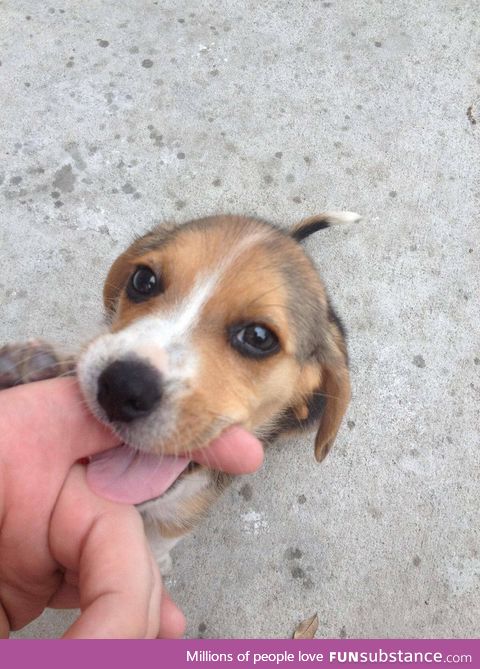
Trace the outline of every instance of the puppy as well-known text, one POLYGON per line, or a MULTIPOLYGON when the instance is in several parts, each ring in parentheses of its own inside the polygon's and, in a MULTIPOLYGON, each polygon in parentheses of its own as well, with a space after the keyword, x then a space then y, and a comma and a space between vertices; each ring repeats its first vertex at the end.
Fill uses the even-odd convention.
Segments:
MULTIPOLYGON (((94 491, 111 499, 138 505, 161 570, 166 574, 170 565, 169 549, 195 525, 228 483, 231 477, 191 462, 189 453, 205 446, 230 426, 241 426, 268 443, 280 435, 316 427, 315 456, 319 462, 328 454, 350 399, 350 387, 344 327, 330 303, 320 277, 299 243, 308 236, 335 223, 351 223, 360 219, 353 213, 328 212, 306 219, 287 232, 259 219, 234 216, 215 216, 192 221, 180 226, 160 226, 138 239, 113 263, 103 289, 110 331, 91 341, 79 358, 76 371, 81 389, 92 412, 115 431, 124 444, 91 459, 86 476, 94 491)), ((3 368, 15 377, 5 361, 13 350, 5 348, 0 356, 0 388, 3 368)))

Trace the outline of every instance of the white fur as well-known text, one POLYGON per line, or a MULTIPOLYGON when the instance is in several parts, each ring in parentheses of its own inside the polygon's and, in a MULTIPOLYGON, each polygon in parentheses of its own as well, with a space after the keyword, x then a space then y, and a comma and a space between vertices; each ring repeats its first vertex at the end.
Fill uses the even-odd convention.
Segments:
POLYGON ((356 212, 346 211, 327 211, 321 214, 321 218, 327 220, 329 224, 333 225, 342 224, 350 224, 359 222, 362 220, 362 216, 356 212))
POLYGON ((154 500, 148 501, 138 506, 147 523, 151 521, 160 520, 167 523, 174 523, 178 517, 178 505, 187 500, 194 497, 210 483, 210 476, 209 472, 203 469, 198 469, 178 481, 171 490, 161 497, 154 500))
MULTIPOLYGON (((160 406, 150 415, 129 426, 119 427, 119 434, 125 441, 141 450, 157 450, 162 440, 169 437, 176 429, 176 408, 178 400, 188 389, 198 370, 198 360, 194 339, 194 332, 204 307, 214 294, 217 287, 229 267, 247 250, 268 237, 268 232, 254 233, 238 241, 237 246, 224 256, 217 267, 208 274, 198 278, 189 294, 180 302, 164 312, 137 320, 119 332, 103 335, 92 342, 79 361, 77 371, 80 384, 85 397, 91 409, 101 420, 108 421, 97 401, 98 376, 110 363, 132 354, 148 359, 162 374, 164 386, 164 395, 160 406)), ((179 539, 166 539, 161 537, 156 526, 156 522, 174 523, 178 517, 179 506, 185 501, 195 496, 210 483, 210 473, 204 470, 198 470, 181 479, 160 498, 139 505, 153 551, 163 574, 172 566, 169 552, 179 539)))
POLYGON ((150 526, 145 526, 145 533, 154 557, 157 563, 162 576, 166 576, 171 572, 173 564, 170 552, 173 548, 183 537, 178 537, 170 539, 161 536, 158 530, 156 531, 150 526))
POLYGON ((160 425, 163 436, 175 429, 177 402, 195 379, 198 368, 198 361, 193 335, 204 307, 211 298, 227 269, 249 248, 265 239, 268 233, 256 232, 239 241, 236 247, 222 259, 218 267, 210 273, 198 278, 189 294, 173 307, 162 313, 141 318, 117 333, 106 334, 93 341, 80 359, 77 370, 81 388, 92 411, 102 420, 108 422, 96 399, 98 378, 101 373, 110 363, 132 354, 148 359, 161 373, 165 388, 163 403, 153 414, 122 431, 122 438, 133 437, 132 445, 148 451, 155 442, 154 433, 155 427, 160 425))
POLYGON ((144 520, 146 533, 155 558, 163 575, 167 575, 170 571, 172 566, 170 551, 183 537, 169 539, 161 536, 156 524, 159 521, 167 523, 175 523, 178 517, 178 511, 181 504, 191 498, 195 497, 198 493, 209 485, 210 479, 210 472, 200 469, 179 480, 170 491, 158 499, 146 502, 137 507, 141 513, 144 520))
MULTIPOLYGON (((191 333, 200 315, 202 307, 211 295, 216 283, 214 275, 196 283, 191 293, 177 307, 162 315, 145 317, 135 322, 119 332, 106 334, 96 339, 88 348, 79 361, 77 371, 82 390, 92 411, 103 420, 107 420, 96 400, 97 393, 98 377, 105 368, 114 361, 132 354, 147 359, 158 369, 169 392, 177 394, 189 380, 194 378, 197 368, 197 359, 194 345, 191 342, 191 333)), ((171 424, 173 405, 169 405, 169 416, 162 415, 171 424)), ((162 420, 162 431, 168 426, 162 420)))

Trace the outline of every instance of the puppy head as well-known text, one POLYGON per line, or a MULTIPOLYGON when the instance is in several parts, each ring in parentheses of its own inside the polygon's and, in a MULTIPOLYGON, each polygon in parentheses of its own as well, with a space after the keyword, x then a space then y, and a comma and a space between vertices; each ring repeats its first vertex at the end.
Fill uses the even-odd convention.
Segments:
POLYGON ((110 332, 93 341, 80 359, 78 369, 79 381, 90 407, 99 418, 113 427, 125 442, 139 450, 168 454, 184 453, 206 445, 229 425, 238 424, 262 437, 318 424, 315 451, 318 461, 326 455, 334 439, 349 399, 350 390, 345 345, 341 325, 330 307, 323 285, 298 241, 325 224, 326 216, 307 220, 289 234, 259 220, 231 216, 219 216, 194 221, 179 227, 159 227, 133 243, 114 263, 105 283, 104 300, 110 320, 110 332))

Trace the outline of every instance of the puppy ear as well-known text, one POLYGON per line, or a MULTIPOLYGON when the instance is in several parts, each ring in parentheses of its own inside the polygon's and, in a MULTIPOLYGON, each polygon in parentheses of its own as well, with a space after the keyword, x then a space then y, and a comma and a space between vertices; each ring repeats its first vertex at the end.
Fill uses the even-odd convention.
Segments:
POLYGON ((331 227, 333 225, 352 223, 356 223, 360 221, 362 217, 358 214, 354 212, 331 211, 327 211, 303 220, 297 224, 289 231, 292 238, 299 242, 306 238, 317 231, 331 227))
POLYGON ((284 432, 310 429, 318 425, 314 446, 315 458, 319 463, 325 458, 332 446, 346 411, 351 395, 348 367, 344 356, 339 356, 337 360, 333 360, 326 364, 318 365, 315 371, 312 367, 305 369, 303 376, 304 387, 302 391, 303 399, 298 402, 286 413, 278 431, 275 436, 284 432), (314 384, 310 381, 315 379, 314 384))
POLYGON ((324 400, 324 407, 315 440, 315 456, 317 461, 320 462, 324 459, 330 450, 338 431, 349 402, 351 394, 349 375, 346 360, 343 358, 338 360, 335 364, 324 367, 322 371, 322 383, 320 387, 317 391, 324 400))
POLYGON ((282 427, 286 431, 311 428, 318 425, 315 440, 315 457, 319 463, 326 457, 335 439, 350 400, 351 390, 348 366, 348 355, 346 345, 346 333, 342 322, 335 312, 330 302, 327 302, 328 323, 321 349, 317 355, 315 361, 311 360, 302 370, 300 385, 298 389, 300 398, 286 415, 282 427))

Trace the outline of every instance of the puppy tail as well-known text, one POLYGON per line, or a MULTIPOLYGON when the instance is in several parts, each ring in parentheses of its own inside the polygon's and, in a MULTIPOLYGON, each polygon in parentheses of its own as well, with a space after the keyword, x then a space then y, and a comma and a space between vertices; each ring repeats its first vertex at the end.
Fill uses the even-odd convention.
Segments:
POLYGON ((299 242, 316 232, 330 227, 333 225, 357 223, 362 220, 362 216, 354 212, 346 211, 328 211, 308 218, 301 221, 291 229, 290 234, 292 238, 299 242))

